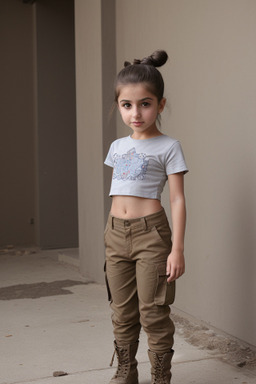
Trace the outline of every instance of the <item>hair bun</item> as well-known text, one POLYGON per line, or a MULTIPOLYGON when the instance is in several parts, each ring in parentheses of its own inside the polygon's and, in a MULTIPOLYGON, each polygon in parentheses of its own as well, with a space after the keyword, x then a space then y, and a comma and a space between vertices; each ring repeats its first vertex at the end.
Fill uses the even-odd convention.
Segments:
POLYGON ((163 50, 156 50, 153 54, 149 56, 144 58, 141 60, 141 64, 147 65, 151 65, 155 67, 160 67, 164 65, 168 59, 168 57, 167 53, 163 50))
POLYGON ((124 67, 126 67, 132 65, 140 65, 138 64, 148 65, 156 67, 160 67, 164 65, 168 59, 168 57, 167 53, 163 50, 156 50, 153 54, 149 56, 142 59, 143 60, 138 59, 134 59, 133 62, 133 63, 126 61, 124 63, 124 67))

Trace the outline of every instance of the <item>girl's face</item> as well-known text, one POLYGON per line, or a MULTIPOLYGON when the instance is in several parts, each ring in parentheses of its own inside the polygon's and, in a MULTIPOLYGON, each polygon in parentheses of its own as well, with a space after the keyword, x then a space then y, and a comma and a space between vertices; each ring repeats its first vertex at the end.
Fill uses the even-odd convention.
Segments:
POLYGON ((156 124, 157 115, 162 112, 164 108, 166 100, 163 98, 159 103, 155 95, 148 91, 144 83, 139 83, 137 84, 129 84, 121 86, 121 87, 118 99, 118 107, 122 118, 125 124, 133 130, 133 138, 142 139, 152 137, 159 134, 156 124))

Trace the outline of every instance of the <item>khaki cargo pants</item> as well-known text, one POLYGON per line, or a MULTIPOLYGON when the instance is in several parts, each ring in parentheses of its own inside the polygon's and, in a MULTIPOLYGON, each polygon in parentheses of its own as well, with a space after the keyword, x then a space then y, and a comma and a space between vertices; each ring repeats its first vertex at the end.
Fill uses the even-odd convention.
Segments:
POLYGON ((125 220, 109 216, 105 231, 106 263, 105 268, 110 304, 113 311, 112 318, 115 339, 120 346, 136 342, 139 338, 140 331, 142 326, 148 337, 148 343, 150 350, 160 354, 169 351, 173 344, 174 325, 170 317, 170 310, 169 305, 173 303, 175 294, 175 281, 167 285, 166 268, 166 261, 171 249, 171 232, 165 212, 162 210, 157 213, 136 219, 125 220))

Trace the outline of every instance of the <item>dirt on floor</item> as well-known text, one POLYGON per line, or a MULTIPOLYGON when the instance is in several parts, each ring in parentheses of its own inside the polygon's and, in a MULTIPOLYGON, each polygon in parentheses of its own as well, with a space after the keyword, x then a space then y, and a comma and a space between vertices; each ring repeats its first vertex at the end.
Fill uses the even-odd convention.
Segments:
POLYGON ((62 281, 46 282, 42 282, 31 284, 22 284, 5 287, 0 288, 0 300, 6 300, 29 299, 37 299, 43 297, 47 297, 51 296, 72 294, 74 293, 67 288, 77 285, 89 284, 81 281, 67 280, 60 280, 62 281))
POLYGON ((201 349, 205 349, 211 351, 214 355, 218 355, 219 358, 224 361, 240 368, 245 367, 252 369, 256 368, 256 350, 252 349, 252 347, 226 335, 217 334, 215 330, 211 329, 205 325, 196 324, 177 314, 172 314, 172 318, 175 324, 177 334, 182 335, 187 342, 201 349))

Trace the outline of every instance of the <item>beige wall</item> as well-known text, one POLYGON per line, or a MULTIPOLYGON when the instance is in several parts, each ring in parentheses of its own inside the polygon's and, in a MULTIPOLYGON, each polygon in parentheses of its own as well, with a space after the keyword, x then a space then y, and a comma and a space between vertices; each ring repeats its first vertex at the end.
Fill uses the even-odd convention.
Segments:
MULTIPOLYGON (((256 101, 256 52, 255 47, 256 25, 256 2, 252 0, 158 0, 132 0, 128 1, 120 0, 116 2, 117 38, 117 69, 121 69, 123 61, 150 54, 156 49, 163 48, 169 53, 170 61, 161 69, 165 79, 168 104, 163 116, 162 127, 164 132, 181 140, 190 170, 186 178, 186 191, 188 211, 188 223, 186 241, 187 274, 178 282, 176 306, 182 310, 256 346, 256 281, 255 277, 256 267, 255 255, 256 249, 255 223, 256 213, 256 180, 255 176, 256 158, 255 143, 256 101)), ((118 137, 128 133, 118 120, 118 137)), ((168 206, 167 193, 163 203, 168 206)))
POLYGON ((109 0, 108 7, 99 0, 75 0, 76 67, 77 87, 77 134, 78 156, 78 187, 79 209, 79 241, 81 270, 84 275, 93 280, 103 282, 104 278, 103 270, 104 260, 104 250, 103 235, 107 212, 109 208, 109 199, 106 193, 106 184, 110 179, 109 171, 103 165, 107 147, 115 136, 115 123, 111 125, 108 121, 108 113, 111 105, 112 93, 112 83, 115 71, 115 22, 114 18, 115 12, 114 1, 109 0))
POLYGON ((77 133, 78 155, 78 190, 79 212, 79 240, 81 267, 82 271, 86 268, 86 275, 94 280, 102 265, 100 265, 99 255, 103 254, 103 246, 102 242, 98 241, 96 234, 98 232, 102 233, 103 229, 103 159, 101 150, 102 146, 102 117, 101 112, 102 108, 101 69, 101 31, 100 8, 100 0, 85 1, 81 0, 75 0, 76 40, 76 60, 77 86, 77 133))
MULTIPOLYGON (((255 129, 256 63, 255 39, 256 33, 256 5, 255 1, 221 0, 158 0, 117 0, 116 5, 116 36, 117 70, 122 68, 123 61, 147 55, 159 48, 166 48, 171 58, 162 70, 166 84, 167 107, 163 115, 162 128, 164 132, 181 140, 190 170, 186 178, 186 191, 188 211, 188 222, 186 244, 187 273, 178 283, 176 307, 202 320, 251 344, 256 345, 256 305, 255 260, 256 238, 254 232, 256 209, 255 199, 256 185, 254 174, 256 159, 254 144, 256 137, 255 129)), ((104 3, 99 0, 76 0, 76 60, 79 200, 79 226, 81 269, 84 274, 96 281, 103 281, 102 269, 104 258, 103 233, 107 209, 106 186, 106 172, 103 163, 106 149, 114 136, 114 131, 108 136, 105 125, 106 111, 106 84, 104 79, 112 65, 110 60, 105 68, 102 63, 106 57, 105 34, 107 33, 104 3)), ((117 136, 123 136, 129 132, 118 119, 117 136)), ((168 210, 168 191, 164 192, 163 203, 168 210)), ((114 13, 112 8, 109 23, 114 22, 114 13)))

